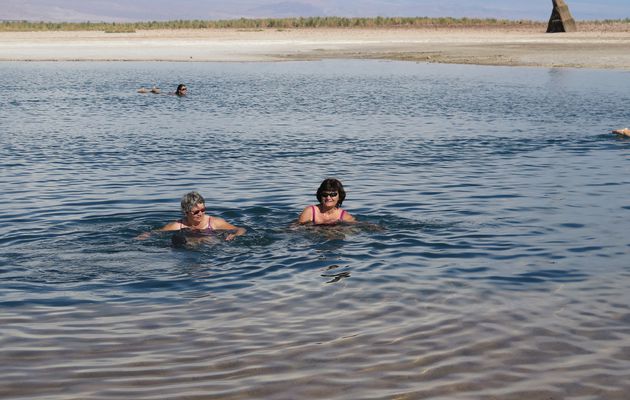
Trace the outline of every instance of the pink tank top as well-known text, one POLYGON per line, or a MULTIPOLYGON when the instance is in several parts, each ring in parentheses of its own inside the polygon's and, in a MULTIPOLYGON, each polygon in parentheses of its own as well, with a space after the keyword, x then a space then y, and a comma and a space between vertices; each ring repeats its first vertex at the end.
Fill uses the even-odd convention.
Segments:
MULTIPOLYGON (((315 205, 313 205, 311 206, 312 212, 312 221, 313 225, 318 225, 316 222, 315 217, 316 219, 316 214, 315 205)), ((345 213, 345 210, 341 210, 341 212, 339 216, 338 221, 343 221, 343 217, 345 213)))

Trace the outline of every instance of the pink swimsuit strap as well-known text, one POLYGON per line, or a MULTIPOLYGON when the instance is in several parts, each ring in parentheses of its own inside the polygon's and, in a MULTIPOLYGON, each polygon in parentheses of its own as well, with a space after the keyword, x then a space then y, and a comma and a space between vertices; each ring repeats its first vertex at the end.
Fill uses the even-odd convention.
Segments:
MULTIPOLYGON (((203 233, 210 233, 214 232, 214 230, 211 225, 211 221, 212 219, 209 215, 208 220, 208 224, 206 228, 199 231, 203 233)), ((178 222, 180 223, 180 230, 187 228, 189 228, 183 224, 183 220, 179 220, 178 222)))
MULTIPOLYGON (((312 221, 313 225, 317 225, 316 220, 315 221, 316 214, 315 205, 313 205, 311 206, 312 214, 312 221)), ((338 221, 343 221, 343 217, 346 212, 345 210, 341 210, 340 217, 339 215, 338 221)))

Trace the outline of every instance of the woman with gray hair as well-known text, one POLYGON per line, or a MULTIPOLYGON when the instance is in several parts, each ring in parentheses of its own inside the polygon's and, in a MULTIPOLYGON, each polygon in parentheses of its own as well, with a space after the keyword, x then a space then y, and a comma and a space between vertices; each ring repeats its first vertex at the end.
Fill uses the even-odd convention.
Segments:
MULTIPOLYGON (((211 234, 217 231, 232 231, 225 236, 225 240, 231 240, 246 233, 246 229, 232 225, 220 217, 212 216, 206 214, 205 199, 197 192, 193 191, 184 195, 181 200, 181 209, 183 214, 183 218, 179 220, 171 222, 157 231, 178 231, 185 230, 192 233, 205 234, 211 234)), ((144 234, 139 238, 145 238, 149 234, 144 234)))

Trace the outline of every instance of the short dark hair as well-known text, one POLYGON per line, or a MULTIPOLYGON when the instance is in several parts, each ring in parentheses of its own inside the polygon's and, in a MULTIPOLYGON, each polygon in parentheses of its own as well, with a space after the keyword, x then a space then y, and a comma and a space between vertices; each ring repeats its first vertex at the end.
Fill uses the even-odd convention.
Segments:
POLYGON ((337 205, 339 207, 341 206, 346 196, 346 193, 341 182, 334 178, 326 178, 320 185, 317 191, 316 196, 319 202, 322 203, 322 192, 327 191, 334 191, 338 192, 339 199, 337 205))

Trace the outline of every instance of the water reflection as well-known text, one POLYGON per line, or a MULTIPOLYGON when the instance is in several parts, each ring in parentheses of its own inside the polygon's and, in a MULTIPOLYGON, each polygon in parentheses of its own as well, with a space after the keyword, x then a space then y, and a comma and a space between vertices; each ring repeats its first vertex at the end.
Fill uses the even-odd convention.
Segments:
POLYGON ((628 213, 627 141, 608 135, 610 127, 627 126, 629 91, 624 72, 501 68, 362 61, 330 61, 307 63, 242 64, 176 63, 3 63, 0 68, 8 85, 0 85, 0 180, 4 183, 0 204, 0 398, 251 398, 563 398, 567 396, 621 399, 628 391, 628 315, 629 244, 624 216, 628 213), (229 243, 218 237, 195 238, 208 243, 182 244, 173 233, 156 234, 144 242, 132 239, 178 217, 178 198, 190 189, 204 193, 214 214, 247 228, 248 234, 229 243), (343 205, 359 220, 359 224, 319 227, 293 225, 303 204, 313 199, 312 189, 328 176, 340 176, 349 195, 343 205), (168 96, 136 95, 137 82, 167 82, 183 73, 192 91, 183 102, 168 96))

